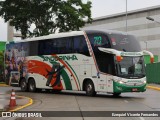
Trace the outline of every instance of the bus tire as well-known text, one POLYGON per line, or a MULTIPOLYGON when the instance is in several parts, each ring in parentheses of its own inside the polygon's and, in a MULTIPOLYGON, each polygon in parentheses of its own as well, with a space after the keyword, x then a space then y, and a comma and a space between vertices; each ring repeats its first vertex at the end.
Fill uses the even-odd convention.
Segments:
POLYGON ((26 92, 28 90, 27 87, 27 83, 25 79, 23 77, 20 82, 20 85, 21 91, 26 92))
POLYGON ((35 81, 33 78, 29 79, 28 86, 29 93, 30 92, 35 92, 36 90, 36 86, 35 81))
POLYGON ((86 82, 85 87, 86 95, 89 96, 95 96, 96 94, 94 85, 92 81, 90 80, 86 82))

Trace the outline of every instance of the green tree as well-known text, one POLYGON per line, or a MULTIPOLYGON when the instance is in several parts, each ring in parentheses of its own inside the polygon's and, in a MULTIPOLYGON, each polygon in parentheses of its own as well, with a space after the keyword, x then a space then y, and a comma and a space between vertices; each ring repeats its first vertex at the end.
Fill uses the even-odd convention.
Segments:
POLYGON ((89 0, 85 3, 82 2, 82 0, 6 0, 0 2, 0 16, 4 17, 5 22, 9 21, 11 26, 14 26, 16 30, 17 30, 21 31, 22 37, 23 38, 35 36, 39 36, 46 35, 53 33, 57 31, 61 32, 65 32, 73 30, 80 30, 78 29, 82 27, 87 23, 91 23, 92 20, 91 15, 91 9, 90 11, 91 6, 91 2, 89 0), (35 29, 31 32, 30 28, 33 23, 35 25, 35 29))

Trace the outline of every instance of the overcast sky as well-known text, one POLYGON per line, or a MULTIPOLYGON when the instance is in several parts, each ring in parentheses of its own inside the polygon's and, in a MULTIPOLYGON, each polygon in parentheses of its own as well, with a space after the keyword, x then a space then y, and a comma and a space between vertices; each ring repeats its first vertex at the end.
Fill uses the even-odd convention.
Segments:
MULTIPOLYGON (((91 0, 92 2, 92 7, 91 12, 92 10, 92 16, 93 18, 98 17, 109 15, 117 13, 125 12, 126 10, 126 0, 91 0)), ((127 0, 127 9, 128 11, 137 9, 149 7, 153 6, 160 5, 160 0, 127 0)), ((7 39, 7 25, 5 24, 3 19, 0 19, 0 41, 6 41, 7 39)))
POLYGON ((126 1, 127 1, 127 9, 128 11, 138 9, 149 7, 153 6, 160 5, 160 0, 95 0, 91 0, 92 2, 92 16, 93 18, 97 17, 104 16, 117 13, 125 12, 126 10, 126 1))

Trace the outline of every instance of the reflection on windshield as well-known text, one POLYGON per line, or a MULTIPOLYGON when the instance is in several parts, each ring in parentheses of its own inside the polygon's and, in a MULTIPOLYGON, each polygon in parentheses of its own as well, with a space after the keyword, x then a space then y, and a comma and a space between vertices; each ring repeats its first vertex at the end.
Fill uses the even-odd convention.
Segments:
POLYGON ((117 66, 117 72, 119 76, 124 77, 144 77, 145 73, 144 65, 143 61, 143 57, 123 57, 123 60, 121 62, 117 63, 116 68, 117 66))

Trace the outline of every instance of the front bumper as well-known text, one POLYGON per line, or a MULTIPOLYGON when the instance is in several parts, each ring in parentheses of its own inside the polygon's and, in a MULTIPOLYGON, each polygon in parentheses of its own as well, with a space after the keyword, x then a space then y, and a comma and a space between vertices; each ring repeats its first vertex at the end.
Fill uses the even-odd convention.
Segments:
POLYGON ((137 86, 128 86, 124 84, 121 84, 117 82, 113 82, 113 85, 114 93, 118 93, 129 92, 142 92, 146 91, 146 84, 141 85, 137 86))

